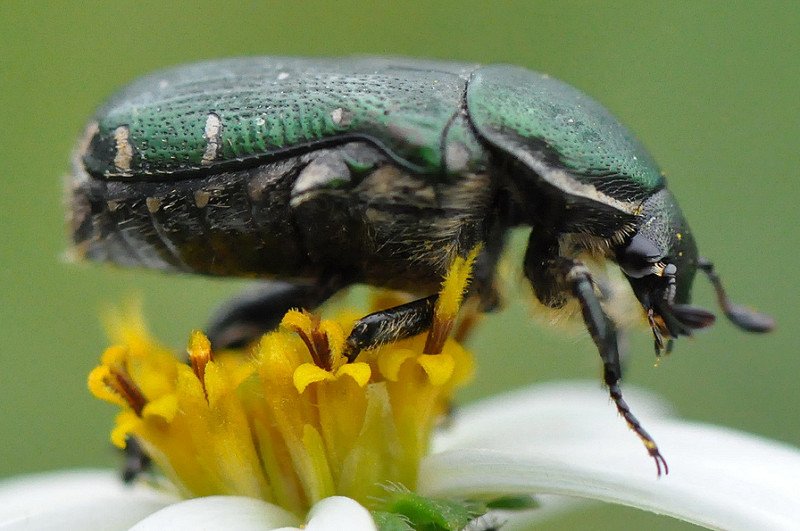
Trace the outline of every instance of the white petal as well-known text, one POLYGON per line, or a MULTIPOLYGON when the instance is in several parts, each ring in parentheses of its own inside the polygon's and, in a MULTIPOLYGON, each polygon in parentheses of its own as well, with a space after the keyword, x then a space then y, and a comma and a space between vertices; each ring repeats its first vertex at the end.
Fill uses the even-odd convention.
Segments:
MULTIPOLYGON (((456 447, 484 447, 493 448, 506 442, 554 440, 558 442, 572 438, 595 434, 602 435, 610 424, 620 433, 628 432, 624 422, 618 416, 615 407, 611 404, 607 393, 597 381, 572 381, 546 383, 496 396, 457 410, 451 427, 437 434, 433 447, 434 452, 456 447)), ((670 406, 650 393, 639 389, 626 387, 623 391, 626 400, 637 417, 644 419, 664 418, 672 413, 670 406)))
POLYGON ((657 480, 654 465, 637 439, 606 401, 610 413, 596 410, 593 402, 603 402, 600 390, 593 398, 584 396, 585 389, 570 390, 569 386, 561 386, 559 401, 549 400, 552 409, 542 406, 541 392, 521 393, 504 406, 495 400, 488 406, 480 406, 463 414, 457 421, 472 422, 469 427, 463 426, 439 446, 449 450, 427 457, 422 466, 419 488, 422 493, 437 496, 457 496, 513 492, 545 493, 565 495, 622 504, 672 516, 707 527, 730 529, 797 529, 800 521, 800 450, 756 437, 717 427, 683 422, 645 413, 644 401, 630 392, 628 402, 657 441, 670 466, 670 474, 657 480), (516 419, 507 413, 516 410, 516 419), (498 415, 505 415, 502 426, 498 415))
POLYGON ((340 496, 334 496, 322 500, 313 506, 309 514, 305 531, 339 531, 343 530, 354 531, 377 531, 376 525, 368 510, 352 499, 340 496))
POLYGON ((173 531, 210 531, 232 529, 240 531, 261 531, 299 525, 298 518, 280 507, 257 499, 233 496, 211 496, 207 497, 191 499, 172 505, 153 514, 132 527, 130 531, 160 531, 166 529, 173 531))
POLYGON ((176 498, 142 485, 126 486, 121 482, 116 472, 87 470, 39 474, 10 479, 0 482, 0 526, 3 530, 96 529, 111 530, 126 529, 148 515, 174 502, 176 498))

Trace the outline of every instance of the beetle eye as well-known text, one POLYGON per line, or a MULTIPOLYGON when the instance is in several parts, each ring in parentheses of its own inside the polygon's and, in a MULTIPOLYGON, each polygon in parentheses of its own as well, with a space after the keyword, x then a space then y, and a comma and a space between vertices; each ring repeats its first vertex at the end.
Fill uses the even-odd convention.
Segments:
POLYGON ((639 278, 654 273, 654 266, 663 256, 661 249, 651 240, 640 234, 636 234, 622 250, 618 263, 628 277, 639 278))

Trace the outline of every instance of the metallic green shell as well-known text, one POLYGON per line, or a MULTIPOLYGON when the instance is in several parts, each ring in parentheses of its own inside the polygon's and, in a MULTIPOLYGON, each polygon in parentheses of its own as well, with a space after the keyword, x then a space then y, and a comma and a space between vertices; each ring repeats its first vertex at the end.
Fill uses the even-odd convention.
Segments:
MULTIPOLYGON (((228 59, 183 66, 149 75, 123 89, 97 113, 95 130, 83 158, 87 170, 95 176, 146 178, 280 155, 325 142, 335 143, 362 137, 380 146, 399 163, 418 173, 439 173, 443 166, 442 137, 452 119, 459 113, 469 73, 477 67, 473 65, 414 60, 373 58, 317 59, 265 57, 228 59)), ((470 162, 486 155, 476 141, 468 147, 470 162)))
POLYGON ((215 171, 231 166, 237 166, 358 139, 370 141, 410 172, 434 174, 484 170, 489 149, 518 159, 537 176, 567 195, 599 202, 630 215, 640 201, 665 185, 658 167, 638 141, 604 107, 569 85, 535 72, 512 66, 486 66, 394 58, 352 58, 318 59, 257 57, 230 59, 187 65, 156 73, 136 81, 112 98, 96 115, 82 159, 89 174, 114 179, 160 179, 204 169, 215 171))
POLYGON ((656 163, 633 135, 603 106, 571 86, 542 74, 514 66, 494 65, 480 68, 473 73, 468 85, 467 104, 471 120, 481 136, 500 149, 514 156, 548 181, 567 192, 577 184, 588 185, 584 192, 588 195, 592 188, 615 199, 628 202, 641 200, 664 186, 664 179, 656 163))

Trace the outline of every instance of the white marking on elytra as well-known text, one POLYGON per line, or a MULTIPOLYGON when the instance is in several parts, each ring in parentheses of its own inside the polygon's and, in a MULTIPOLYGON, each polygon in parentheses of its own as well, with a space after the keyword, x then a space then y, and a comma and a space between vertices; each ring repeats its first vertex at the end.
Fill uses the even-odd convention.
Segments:
POLYGON ((287 72, 280 72, 277 77, 278 80, 281 81, 286 79, 289 77, 289 73, 287 72))
POLYGON ((220 117, 214 113, 210 113, 207 118, 205 126, 204 137, 207 142, 206 148, 201 160, 201 165, 210 165, 217 158, 220 146, 222 123, 220 117))
POLYGON ((117 170, 124 173, 130 172, 131 168, 131 163, 133 155, 133 148, 129 141, 129 134, 130 134, 128 126, 123 125, 116 128, 113 134, 115 141, 116 153, 114 159, 114 164, 117 170))
POLYGON ((338 107, 332 111, 330 115, 333 122, 335 126, 342 127, 348 127, 352 123, 353 113, 350 111, 341 107, 338 107))

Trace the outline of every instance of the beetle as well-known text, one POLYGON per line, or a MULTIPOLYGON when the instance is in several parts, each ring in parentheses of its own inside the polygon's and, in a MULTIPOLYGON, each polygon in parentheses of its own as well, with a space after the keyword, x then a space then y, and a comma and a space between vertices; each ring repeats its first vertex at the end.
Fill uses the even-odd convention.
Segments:
POLYGON ((213 318, 208 331, 215 349, 246 342, 270 327, 290 307, 316 307, 340 289, 359 283, 408 291, 420 297, 410 303, 366 316, 356 323, 347 340, 347 359, 354 360, 359 351, 422 332, 430 326, 439 283, 452 259, 482 243, 471 290, 485 312, 497 305, 494 272, 510 228, 531 227, 523 271, 538 301, 553 309, 572 307, 579 311, 602 359, 605 384, 621 416, 643 441, 660 474, 667 466, 655 443, 633 415, 622 396, 618 325, 608 312, 612 297, 600 274, 592 273, 587 263, 616 264, 630 286, 653 333, 656 355, 670 350, 674 339, 714 323, 714 314, 689 304, 692 283, 698 269, 709 277, 723 312, 740 329, 763 333, 774 327, 770 317, 731 303, 710 261, 699 257, 691 231, 657 164, 630 132, 601 105, 567 83, 518 67, 386 58, 327 59, 256 57, 219 60, 176 67, 139 79, 117 93, 96 113, 77 149, 69 185, 71 229, 75 254, 81 258, 171 271, 271 279, 262 287, 233 301, 213 318))

